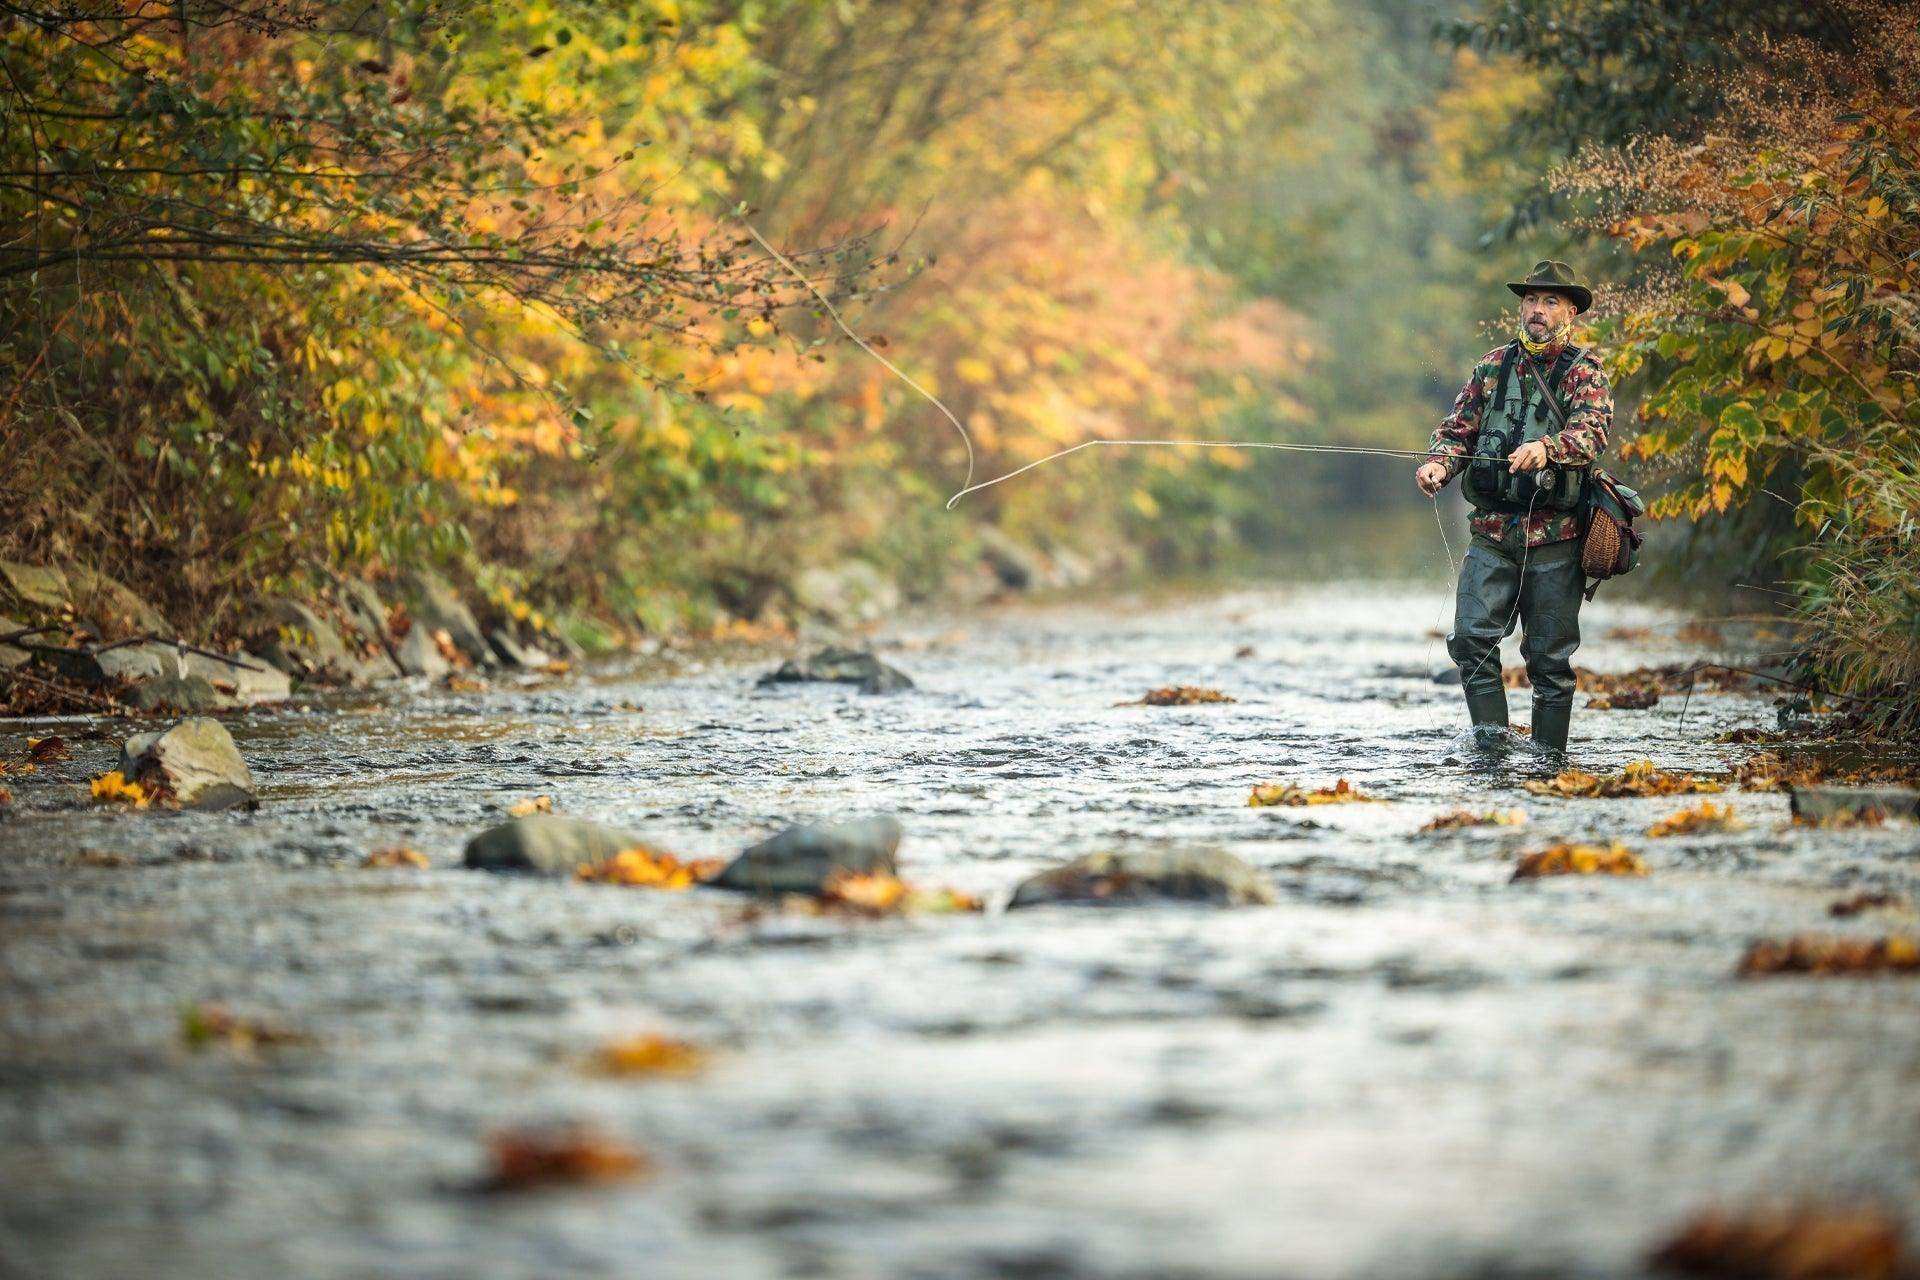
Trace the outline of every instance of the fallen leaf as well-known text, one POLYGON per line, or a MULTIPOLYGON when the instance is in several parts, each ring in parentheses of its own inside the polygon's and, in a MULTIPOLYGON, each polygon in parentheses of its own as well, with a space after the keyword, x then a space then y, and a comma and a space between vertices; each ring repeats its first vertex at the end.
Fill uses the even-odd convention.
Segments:
POLYGON ((1863 890, 1848 897, 1834 901, 1829 907, 1829 915, 1840 918, 1851 917, 1873 909, 1904 909, 1908 904, 1904 896, 1888 890, 1863 890))
POLYGON ((1625 796, 1657 796, 1700 793, 1719 793, 1722 789, 1719 783, 1684 773, 1668 774, 1657 769, 1649 759, 1630 763, 1619 775, 1600 776, 1575 769, 1565 770, 1549 781, 1529 780, 1524 785, 1528 791, 1536 795, 1578 798, 1615 798, 1625 796))
POLYGON ((597 1051, 592 1060, 593 1069, 603 1074, 621 1076, 689 1076, 697 1074, 706 1067, 710 1056, 706 1050, 688 1041, 655 1034, 643 1034, 611 1042, 597 1051))
POLYGON ((1920 767, 1899 761, 1840 764, 1801 752, 1786 754, 1763 750, 1734 766, 1730 774, 1732 780, 1748 791, 1769 792, 1805 787, 1821 783, 1862 786, 1873 785, 1920 785, 1920 767))
POLYGON ((430 632, 430 638, 444 659, 455 668, 463 668, 471 665, 467 657, 455 644, 449 632, 445 627, 430 632))
POLYGON ((446 676, 442 683, 442 687, 450 691, 461 692, 478 692, 486 690, 488 686, 483 680, 460 674, 456 672, 446 676))
POLYGON ((1596 694, 1587 699, 1586 708, 1597 710, 1642 710, 1649 709, 1658 703, 1661 696, 1658 690, 1648 687, 1627 687, 1614 692, 1596 694))
POLYGON ((27 758, 36 765, 71 760, 72 753, 65 739, 55 734, 41 738, 27 738, 27 758))
POLYGON ((1199 686, 1180 685, 1152 689, 1142 698, 1136 701, 1117 703, 1116 706, 1146 705, 1151 706, 1176 706, 1206 704, 1232 703, 1237 700, 1218 690, 1199 686))
POLYGON ((1916 1261, 1904 1254, 1902 1224, 1872 1208, 1823 1208, 1803 1206, 1768 1208, 1740 1213, 1713 1210, 1696 1215, 1648 1258, 1649 1265, 1680 1275, 1735 1280, 1896 1280, 1914 1274, 1916 1261))
POLYGON ((366 869, 393 869, 400 868, 429 869, 430 863, 425 855, 411 848, 395 846, 376 850, 368 854, 360 865, 366 869))
POLYGON ((1710 831, 1736 831, 1745 829, 1747 824, 1735 814, 1730 804, 1717 804, 1712 801, 1704 801, 1692 808, 1680 810, 1657 821, 1648 828, 1647 834, 1653 838, 1710 831))
POLYGON ((98 802, 121 803, 135 809, 146 809, 155 798, 138 783, 126 781, 119 770, 115 770, 91 781, 90 786, 92 798, 98 802))
POLYGON ((237 1015, 221 1004, 199 1002, 186 1006, 181 1015, 181 1034, 186 1043, 196 1050, 219 1044, 242 1054, 253 1054, 257 1049, 299 1046, 313 1043, 313 1038, 305 1033, 264 1020, 237 1015))
POLYGON ((876 917, 907 914, 936 914, 978 912, 984 908, 979 899, 954 889, 922 890, 884 873, 870 875, 838 871, 829 877, 815 903, 823 913, 876 917))
POLYGON ((1586 875, 1645 876, 1649 870, 1637 855, 1616 840, 1610 847, 1582 844, 1559 844, 1524 855, 1513 874, 1512 881, 1559 875, 1586 875))
POLYGON ((1920 972, 1920 942, 1904 936, 1890 936, 1877 939, 1859 939, 1801 934, 1785 941, 1764 940, 1753 943, 1736 968, 1739 977, 1782 974, 1849 975, 1920 972))
POLYGON ((1237 647, 1234 653, 1235 659, 1248 659, 1256 656, 1256 652, 1255 647, 1249 644, 1237 647))
POLYGON ((539 813, 551 813, 553 809, 553 801, 551 795, 542 795, 514 803, 508 810, 510 816, 521 817, 539 813))
POLYGON ((480 1185, 489 1192, 521 1191, 545 1187, 602 1183, 626 1179, 646 1172, 650 1163, 634 1148, 578 1124, 543 1128, 519 1128, 494 1134, 488 1140, 490 1170, 480 1185))
POLYGON ((1439 832, 1481 826, 1512 826, 1525 824, 1528 820, 1526 812, 1520 809, 1494 810, 1479 812, 1461 808, 1436 816, 1418 829, 1422 833, 1439 832))
POLYGON ((564 660, 553 660, 544 664, 539 668, 543 673, 552 676, 562 676, 571 671, 571 663, 564 660))
POLYGON ((1308 790, 1292 784, 1281 783, 1263 784, 1254 787, 1247 802, 1251 806, 1282 806, 1293 807, 1330 804, 1376 802, 1376 798, 1357 791, 1344 777, 1338 779, 1334 787, 1308 790))
POLYGON ((609 859, 577 868, 577 878, 586 881, 673 891, 683 891, 718 874, 723 864, 719 859, 697 859, 683 862, 672 854, 642 846, 636 846, 619 852, 609 859))

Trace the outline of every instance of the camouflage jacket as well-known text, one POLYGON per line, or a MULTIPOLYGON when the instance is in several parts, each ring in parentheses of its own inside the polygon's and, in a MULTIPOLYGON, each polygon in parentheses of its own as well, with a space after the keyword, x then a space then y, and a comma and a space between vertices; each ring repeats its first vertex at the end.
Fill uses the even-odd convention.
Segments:
MULTIPOLYGON (((1558 397, 1567 416, 1565 429, 1543 437, 1550 462, 1584 464, 1596 461, 1605 447, 1614 412, 1607 378, 1595 353, 1589 348, 1566 372, 1558 388, 1558 397)), ((1476 446, 1483 410, 1494 394, 1507 343, 1481 356, 1449 412, 1432 434, 1428 459, 1445 462, 1449 482, 1457 475, 1476 446)), ((1581 536, 1581 521, 1578 512, 1535 512, 1530 515, 1475 511, 1469 520, 1472 531, 1499 540, 1514 524, 1526 523, 1526 545, 1530 547, 1581 536)), ((1534 358, 1543 373, 1552 365, 1553 353, 1534 358)), ((1511 376, 1516 379, 1527 376, 1517 364, 1511 376)))

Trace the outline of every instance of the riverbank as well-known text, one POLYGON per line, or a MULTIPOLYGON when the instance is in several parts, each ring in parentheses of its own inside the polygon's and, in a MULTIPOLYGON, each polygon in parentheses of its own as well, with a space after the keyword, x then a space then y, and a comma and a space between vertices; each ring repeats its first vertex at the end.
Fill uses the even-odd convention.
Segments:
MULTIPOLYGON (((1585 799, 1528 790, 1551 776, 1524 748, 1482 756, 1459 733, 1458 691, 1438 683, 1444 597, 1396 589, 1093 600, 894 620, 871 638, 919 687, 899 694, 755 682, 774 664, 683 653, 459 690, 409 687, 224 716, 261 787, 253 814, 134 813, 92 806, 83 793, 119 745, 73 735, 73 758, 15 778, 16 811, 0 824, 0 961, 12 991, 4 1016, 5 1227, 21 1265, 62 1275, 618 1274, 644 1256, 650 1274, 1380 1276, 1629 1275, 1698 1208, 1778 1197, 1905 1206, 1920 1198, 1920 1164, 1904 1105, 1920 1055, 1914 978, 1739 977, 1753 942, 1810 933, 1869 939, 1915 931, 1912 826, 1798 827, 1782 791, 1720 791, 1741 828, 1648 835, 1699 795, 1585 799), (890 812, 902 821, 901 876, 986 899, 988 912, 867 920, 745 909, 737 895, 494 876, 458 866, 466 840, 542 796, 555 812, 634 829, 685 858, 724 858, 793 821, 890 812), (1206 846, 1237 854, 1273 884, 1273 906, 993 910, 1027 876, 1081 852, 1206 846), (478 1194, 499 1135, 565 1121, 645 1158, 646 1172, 531 1194, 478 1194), (1521 856, 1564 842, 1618 842, 1645 861, 1647 875, 1512 881, 1521 856), (602 1048, 645 1033, 687 1041, 707 1056, 692 1074, 607 1075, 592 1066, 602 1048), (1249 806, 1255 785, 1331 786, 1339 777, 1380 802, 1294 808, 1249 806), (1174 683, 1218 689, 1236 702, 1172 707, 1114 705, 1174 683), (186 1017, 208 1007, 290 1037, 248 1046, 186 1017), (1459 807, 1526 811, 1525 824, 1421 831, 1459 807), (427 867, 363 868, 378 848, 420 852, 427 867), (1887 899, 1843 919, 1831 907, 1873 891, 1887 899)), ((1770 693, 1704 687, 1643 711, 1579 711, 1574 762, 1607 777, 1639 760, 1712 779, 1769 746, 1714 741, 1778 725, 1770 693)), ((1604 674, 1706 657, 1681 616, 1601 598, 1580 657, 1604 674)), ((0 731, 0 757, 23 754, 25 725, 0 731)))

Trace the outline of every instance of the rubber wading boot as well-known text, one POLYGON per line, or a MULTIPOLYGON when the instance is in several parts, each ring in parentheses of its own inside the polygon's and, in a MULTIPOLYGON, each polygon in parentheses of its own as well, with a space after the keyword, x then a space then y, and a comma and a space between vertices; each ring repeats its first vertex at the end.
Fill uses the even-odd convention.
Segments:
POLYGON ((1466 697, 1471 723, 1476 731, 1483 728, 1506 729, 1510 727, 1509 710, 1504 686, 1486 692, 1467 692, 1466 697))
POLYGON ((1532 739, 1541 749, 1564 753, 1567 745, 1572 707, 1570 703, 1543 704, 1536 702, 1533 706, 1531 715, 1532 739))

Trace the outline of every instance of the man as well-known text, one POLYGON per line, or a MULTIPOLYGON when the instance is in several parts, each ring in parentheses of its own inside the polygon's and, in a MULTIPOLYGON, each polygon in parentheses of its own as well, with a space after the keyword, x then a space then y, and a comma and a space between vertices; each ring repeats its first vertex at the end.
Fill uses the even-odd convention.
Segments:
POLYGON ((1612 417, 1611 392, 1597 358, 1569 342, 1573 319, 1591 306, 1592 294, 1562 261, 1538 263, 1527 279, 1506 286, 1521 299, 1519 336, 1483 356, 1430 441, 1429 458, 1415 472, 1420 490, 1431 496, 1464 470, 1463 490, 1472 507, 1471 542, 1460 572, 1449 652, 1459 667, 1470 717, 1477 733, 1508 728, 1508 711, 1498 646, 1518 620, 1525 628, 1521 649, 1532 684, 1532 739, 1545 750, 1565 751, 1575 686, 1570 658, 1579 644, 1578 615, 1583 585, 1580 557, 1589 470, 1605 446, 1612 417))

